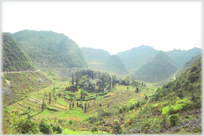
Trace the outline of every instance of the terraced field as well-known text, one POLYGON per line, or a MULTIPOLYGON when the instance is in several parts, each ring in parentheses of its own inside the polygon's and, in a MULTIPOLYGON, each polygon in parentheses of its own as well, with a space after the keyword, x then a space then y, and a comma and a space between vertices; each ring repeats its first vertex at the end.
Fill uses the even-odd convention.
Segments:
MULTIPOLYGON (((134 88, 129 86, 127 91, 127 86, 117 86, 115 90, 111 90, 104 95, 95 97, 97 95, 94 93, 87 93, 87 99, 93 97, 94 99, 83 101, 82 102, 78 101, 78 104, 82 103, 83 105, 86 103, 90 105, 90 106, 85 113, 81 107, 76 107, 77 103, 76 98, 80 98, 81 90, 83 89, 79 89, 79 91, 74 93, 73 92, 65 91, 65 87, 70 83, 66 82, 60 83, 56 84, 57 88, 55 92, 57 96, 57 101, 54 100, 53 95, 52 97, 50 106, 49 103, 49 99, 48 94, 53 91, 53 86, 49 86, 44 88, 38 92, 34 93, 31 94, 19 102, 9 106, 10 107, 6 108, 14 112, 19 111, 19 113, 22 113, 30 109, 29 114, 37 119, 47 118, 51 119, 55 119, 74 120, 81 121, 85 119, 89 118, 89 116, 97 115, 100 108, 102 108, 105 112, 111 109, 111 111, 116 111, 124 106, 130 105, 135 103, 144 99, 145 95, 151 96, 155 91, 154 88, 147 87, 142 89, 139 93, 135 93, 135 89, 134 88), (50 108, 46 108, 43 112, 41 107, 43 99, 46 104, 50 108), (73 96, 73 101, 69 100, 65 98, 66 95, 70 95, 73 96), (69 107, 70 103, 74 103, 74 108, 69 107), (61 93, 61 96, 59 97, 58 98, 58 94, 61 93), (99 108, 99 104, 103 105, 99 108), (38 102, 34 101, 38 99, 38 102), (51 110, 55 108, 55 111, 51 110), (48 96, 45 96, 45 92, 46 94, 48 96), (108 105, 109 103, 109 107, 108 109, 108 105)), ((28 114, 23 114, 26 115, 28 114)))

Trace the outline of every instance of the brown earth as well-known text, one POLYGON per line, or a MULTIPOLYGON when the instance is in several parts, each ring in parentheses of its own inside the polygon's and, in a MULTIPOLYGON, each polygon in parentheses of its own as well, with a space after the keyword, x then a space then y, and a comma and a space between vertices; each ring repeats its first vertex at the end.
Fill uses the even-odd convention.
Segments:
POLYGON ((85 119, 81 118, 68 116, 64 119, 67 120, 74 120, 81 121, 85 119))

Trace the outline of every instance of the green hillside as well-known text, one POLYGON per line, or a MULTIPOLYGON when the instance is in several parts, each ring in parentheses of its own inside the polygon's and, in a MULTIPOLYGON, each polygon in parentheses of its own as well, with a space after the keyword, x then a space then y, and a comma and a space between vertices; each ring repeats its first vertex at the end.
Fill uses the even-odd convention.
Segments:
POLYGON ((185 64, 178 72, 176 76, 178 76, 182 73, 186 71, 190 66, 191 68, 191 66, 195 61, 200 59, 202 57, 201 54, 197 54, 199 55, 194 56, 187 62, 185 64))
POLYGON ((123 51, 125 52, 120 52, 116 54, 123 62, 125 65, 127 69, 135 69, 133 70, 137 69, 148 62, 149 61, 156 55, 158 51, 153 48, 149 46, 144 46, 145 45, 141 46, 138 47, 130 49, 132 50, 123 51))
POLYGON ((121 59, 117 56, 116 55, 112 55, 102 66, 109 71, 112 72, 119 74, 123 75, 121 74, 127 74, 128 72, 126 69, 124 64, 121 59))
POLYGON ((21 49, 19 47, 15 41, 11 34, 5 33, 3 33, 3 71, 22 71, 31 70, 35 70, 37 69, 36 65, 32 62, 27 54, 21 49))
POLYGON ((94 63, 98 64, 103 63, 111 56, 110 53, 104 50, 100 49, 96 49, 84 47, 81 47, 81 49, 84 55, 85 60, 89 63, 94 63))
POLYGON ((139 80, 147 82, 158 82, 163 80, 167 78, 173 74, 177 69, 176 65, 173 63, 165 52, 159 51, 155 57, 150 61, 148 63, 144 65, 135 72, 135 76, 137 80, 139 80))
POLYGON ((193 56, 200 54, 202 51, 200 48, 195 47, 191 49, 186 51, 187 50, 181 51, 180 49, 178 50, 175 49, 171 51, 166 52, 167 54, 170 58, 175 64, 177 66, 180 68, 182 68, 185 64, 186 62, 190 60, 193 56))
POLYGON ((129 121, 125 126, 123 130, 127 134, 165 134, 163 135, 172 134, 202 134, 202 121, 201 123, 202 117, 201 103, 202 97, 201 93, 202 91, 201 85, 202 79, 202 72, 201 74, 202 68, 202 59, 199 59, 192 64, 192 66, 183 73, 175 80, 168 83, 162 86, 162 88, 158 88, 155 94, 150 97, 143 108, 141 108, 138 114, 133 113, 129 121))
POLYGON ((13 36, 20 47, 28 54, 31 59, 37 66, 41 68, 45 68, 50 67, 48 68, 53 68, 70 67, 68 68, 75 67, 87 67, 87 64, 80 49, 76 43, 72 40, 63 34, 57 33, 50 31, 38 31, 22 30, 24 31, 17 32, 13 34, 13 36))

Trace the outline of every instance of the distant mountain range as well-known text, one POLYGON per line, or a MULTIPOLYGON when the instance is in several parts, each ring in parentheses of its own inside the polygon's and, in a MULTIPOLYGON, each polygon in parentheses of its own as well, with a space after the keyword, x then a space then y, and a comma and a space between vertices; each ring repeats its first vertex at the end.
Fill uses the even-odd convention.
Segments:
POLYGON ((89 63, 95 64, 99 64, 103 63, 108 60, 111 55, 110 54, 110 53, 104 50, 98 49, 89 48, 85 47, 81 47, 81 49, 84 55, 85 60, 89 63))
POLYGON ((184 51, 174 49, 174 50, 166 52, 167 54, 174 63, 180 68, 182 68, 186 62, 190 60, 193 56, 200 54, 202 51, 200 48, 195 47, 191 49, 186 51, 187 50, 182 50, 184 51))
POLYGON ((37 67, 31 60, 27 54, 21 49, 19 47, 15 41, 12 35, 8 33, 3 33, 3 40, 2 38, 3 46, 3 65, 3 71, 21 71, 32 70, 36 70, 37 68, 37 67))
POLYGON ((78 68, 84 67, 88 67, 88 66, 85 60, 82 52, 76 43, 72 40, 63 34, 57 33, 50 31, 40 31, 22 30, 24 31, 17 32, 12 35, 15 39, 17 43, 28 55, 31 59, 38 67, 43 68, 65 68, 80 67, 78 68))
POLYGON ((124 63, 122 61, 118 56, 114 55, 110 56, 110 57, 103 65, 102 63, 102 67, 103 67, 107 70, 111 72, 116 73, 121 75, 123 74, 127 74, 128 72, 125 67, 124 63))
POLYGON ((162 81, 166 79, 170 76, 177 71, 178 67, 173 63, 169 57, 165 52, 159 51, 155 57, 150 61, 146 64, 139 68, 135 73, 135 75, 136 79, 141 81, 148 82, 158 82, 162 81))
POLYGON ((136 47, 126 51, 117 53, 116 55, 123 61, 127 69, 137 69, 148 62, 149 61, 156 55, 158 51, 153 48, 149 46, 143 46, 145 45, 137 47, 136 47))

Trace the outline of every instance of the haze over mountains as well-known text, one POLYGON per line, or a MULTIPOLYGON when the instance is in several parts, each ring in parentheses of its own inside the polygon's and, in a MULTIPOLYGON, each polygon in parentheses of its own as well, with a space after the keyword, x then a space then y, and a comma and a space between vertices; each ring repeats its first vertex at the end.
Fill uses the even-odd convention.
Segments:
MULTIPOLYGON (((53 32, 49 31, 40 31, 22 30, 24 31, 17 32, 12 35, 18 45, 30 58, 31 62, 35 63, 39 68, 71 68, 75 67, 80 68, 86 68, 90 67, 96 70, 98 69, 117 74, 122 75, 128 74, 128 72, 135 73, 136 80, 141 80, 147 82, 161 81, 167 78, 173 74, 179 68, 183 67, 184 64, 192 58, 192 57, 201 53, 201 48, 195 48, 185 51, 177 50, 175 49, 171 51, 166 52, 162 52, 155 49, 150 46, 146 46, 142 45, 123 52, 120 52, 115 55, 111 56, 109 52, 101 49, 96 49, 84 47, 79 48, 79 46, 72 40, 63 34, 53 32)), ((4 54, 4 59, 5 67, 7 67, 8 62, 4 54)))
POLYGON ((84 47, 81 47, 81 49, 84 55, 85 59, 88 63, 96 63, 94 64, 99 63, 97 64, 103 63, 108 60, 111 55, 110 54, 110 53, 104 50, 100 49, 96 49, 84 47))
POLYGON ((139 81, 152 82, 158 82, 163 80, 167 78, 173 74, 174 73, 175 73, 178 68, 171 60, 165 52, 159 51, 155 57, 150 61, 149 62, 138 69, 135 74, 136 79, 141 80, 139 81))
POLYGON ((83 56, 82 52, 76 43, 72 40, 63 34, 61 34, 49 31, 40 31, 22 30, 24 31, 17 32, 12 35, 15 39, 18 45, 28 54, 31 59, 38 67, 43 68, 49 67, 58 68, 64 68, 79 67, 79 68, 88 66, 83 56))

